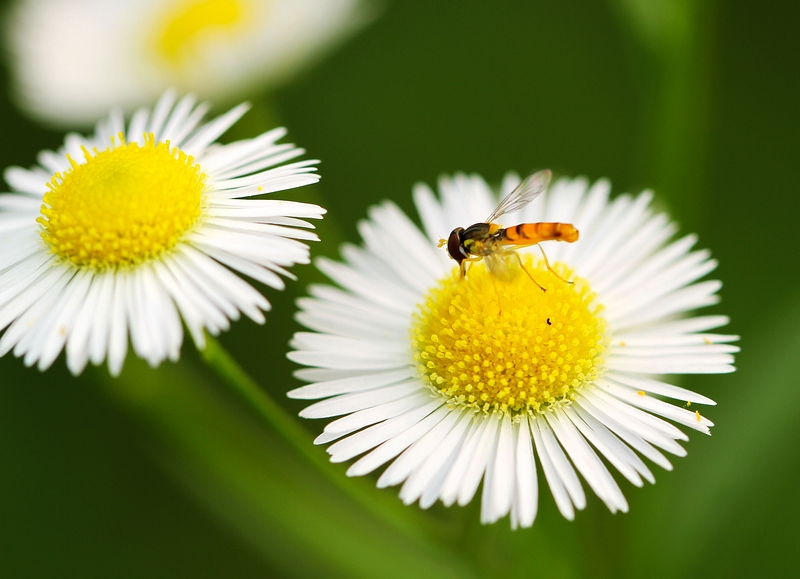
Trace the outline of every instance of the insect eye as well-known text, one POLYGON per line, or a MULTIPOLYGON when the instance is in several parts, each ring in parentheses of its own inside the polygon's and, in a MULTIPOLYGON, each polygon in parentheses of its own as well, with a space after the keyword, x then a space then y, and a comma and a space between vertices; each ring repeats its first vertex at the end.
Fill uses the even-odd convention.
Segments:
POLYGON ((467 255, 463 248, 461 237, 461 233, 464 229, 459 227, 453 230, 448 238, 447 247, 448 252, 451 258, 460 264, 467 256, 467 255))

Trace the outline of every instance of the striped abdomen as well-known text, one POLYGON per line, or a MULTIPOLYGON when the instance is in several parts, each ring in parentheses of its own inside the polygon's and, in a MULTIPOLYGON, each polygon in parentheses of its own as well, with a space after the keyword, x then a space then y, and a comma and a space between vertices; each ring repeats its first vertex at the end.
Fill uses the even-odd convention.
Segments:
POLYGON ((569 242, 569 243, 577 241, 579 237, 579 232, 572 224, 556 222, 538 222, 536 223, 524 223, 503 229, 499 233, 501 239, 511 244, 518 245, 531 245, 542 241, 553 240, 569 242))

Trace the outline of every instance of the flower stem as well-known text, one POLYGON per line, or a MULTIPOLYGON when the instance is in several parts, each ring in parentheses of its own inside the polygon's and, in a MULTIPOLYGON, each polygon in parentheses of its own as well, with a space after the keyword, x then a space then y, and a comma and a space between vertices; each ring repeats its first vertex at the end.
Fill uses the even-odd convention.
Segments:
POLYGON ((289 416, 283 408, 278 405, 266 391, 259 387, 256 383, 238 364, 228 353, 216 339, 206 335, 207 346, 201 353, 204 360, 233 392, 270 425, 293 447, 314 464, 328 466, 327 462, 322 454, 313 448, 309 440, 309 433, 289 416))
POLYGON ((363 507, 395 527, 416 535, 421 531, 430 531, 433 536, 441 534, 441 530, 432 529, 432 522, 428 517, 414 516, 393 497, 391 502, 380 496, 372 485, 361 479, 348 479, 334 469, 323 452, 312 444, 309 433, 301 425, 243 370, 216 339, 206 336, 207 346, 202 352, 203 359, 217 374, 236 396, 278 433, 286 442, 323 475, 336 487, 363 507))

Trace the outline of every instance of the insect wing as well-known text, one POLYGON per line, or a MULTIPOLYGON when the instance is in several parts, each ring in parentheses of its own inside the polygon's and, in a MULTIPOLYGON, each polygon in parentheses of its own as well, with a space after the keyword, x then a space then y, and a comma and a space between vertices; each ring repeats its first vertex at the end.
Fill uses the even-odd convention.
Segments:
POLYGON ((551 170, 543 170, 532 174, 525 178, 520 185, 505 197, 494 211, 486 220, 487 223, 492 223, 504 214, 513 212, 521 209, 532 201, 547 189, 552 175, 551 170))
POLYGON ((507 256, 500 252, 496 252, 483 257, 488 271, 491 275, 499 279, 504 279, 508 277, 509 269, 507 258, 507 256))

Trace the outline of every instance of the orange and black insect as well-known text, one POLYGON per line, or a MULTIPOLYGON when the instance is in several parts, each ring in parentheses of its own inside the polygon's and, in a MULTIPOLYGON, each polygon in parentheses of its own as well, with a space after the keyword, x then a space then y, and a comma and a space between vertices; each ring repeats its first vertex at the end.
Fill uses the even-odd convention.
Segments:
MULTIPOLYGON (((503 266, 504 258, 517 249, 551 240, 573 243, 579 239, 579 232, 571 223, 547 222, 523 223, 505 229, 493 221, 505 214, 519 210, 531 202, 547 189, 552 173, 547 169, 532 174, 500 202, 498 206, 485 222, 476 223, 466 228, 458 227, 451 232, 448 239, 440 239, 439 247, 447 246, 447 250, 451 258, 459 264, 462 280, 466 275, 467 263, 485 259, 489 272, 498 273, 503 266)), ((524 271, 539 288, 546 291, 527 270, 518 254, 514 253, 524 271)), ((562 279, 550 266, 542 249, 545 264, 550 272, 562 279)))

